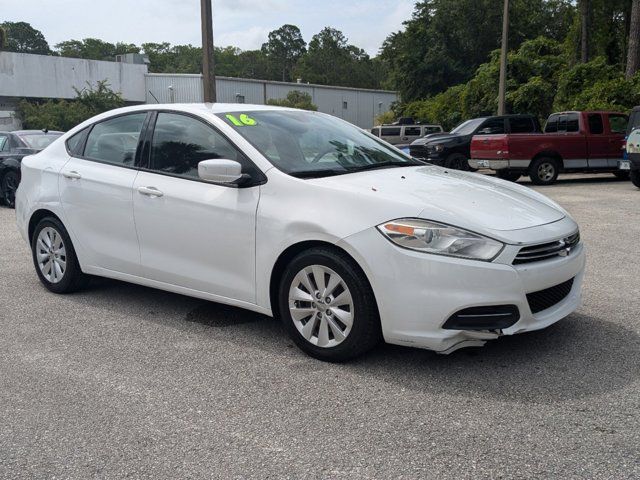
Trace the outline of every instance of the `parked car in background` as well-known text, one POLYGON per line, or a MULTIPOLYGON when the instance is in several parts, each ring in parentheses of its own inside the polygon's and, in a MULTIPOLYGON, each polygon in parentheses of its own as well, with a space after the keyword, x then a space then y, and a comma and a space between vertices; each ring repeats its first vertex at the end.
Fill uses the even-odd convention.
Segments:
POLYGON ((408 145, 415 140, 434 133, 443 132, 443 129, 441 125, 426 125, 418 124, 404 125, 399 124, 395 125, 385 125, 374 127, 371 131, 372 134, 393 145, 399 146, 408 145))
POLYGON ((620 163, 620 170, 623 172, 629 172, 630 178, 632 182, 636 187, 640 188, 640 106, 637 106, 632 109, 627 128, 627 134, 625 148, 625 158, 620 163))
POLYGON ((40 152, 57 138, 64 132, 33 130, 20 130, 22 131, 4 132, 0 132, 0 198, 5 205, 13 207, 15 202, 15 193, 20 181, 20 167, 21 161, 25 156, 40 152))
POLYGON ((482 136, 494 134, 517 133, 529 133, 541 131, 538 119, 532 115, 504 115, 506 116, 483 117, 465 121, 448 133, 429 135, 412 143, 409 148, 410 155, 416 158, 423 159, 433 164, 459 170, 469 170, 470 166, 468 161, 470 157, 471 141, 474 135, 482 136))
POLYGON ((576 222, 558 204, 531 189, 489 177, 425 165, 341 119, 316 112, 255 105, 220 104, 142 105, 105 113, 79 125, 43 152, 26 158, 22 164, 23 181, 17 193, 16 216, 19 231, 31 248, 34 268, 44 286, 57 294, 79 289, 88 274, 108 277, 244 308, 280 318, 295 343, 308 354, 327 361, 343 361, 365 352, 382 339, 390 343, 431 349, 443 354, 507 335, 542 329, 566 317, 579 306, 586 258, 576 222))
POLYGON ((555 182, 560 172, 614 173, 618 177, 625 178, 628 174, 619 170, 619 162, 623 157, 624 138, 629 117, 623 113, 598 111, 580 112, 573 111, 554 113, 548 118, 543 134, 508 134, 481 136, 474 137, 471 146, 471 166, 475 168, 488 168, 494 170, 500 178, 515 181, 523 175, 529 175, 533 183, 539 185, 549 185, 555 182))

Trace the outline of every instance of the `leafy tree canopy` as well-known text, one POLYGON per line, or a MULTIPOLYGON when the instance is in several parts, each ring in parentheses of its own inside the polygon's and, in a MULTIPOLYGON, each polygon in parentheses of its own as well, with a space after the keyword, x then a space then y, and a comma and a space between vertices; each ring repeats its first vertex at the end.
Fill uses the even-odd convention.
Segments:
POLYGON ((52 53, 50 48, 42 32, 32 27, 29 23, 23 22, 7 22, 0 24, 0 26, 5 33, 6 43, 4 50, 13 52, 47 55, 52 53))

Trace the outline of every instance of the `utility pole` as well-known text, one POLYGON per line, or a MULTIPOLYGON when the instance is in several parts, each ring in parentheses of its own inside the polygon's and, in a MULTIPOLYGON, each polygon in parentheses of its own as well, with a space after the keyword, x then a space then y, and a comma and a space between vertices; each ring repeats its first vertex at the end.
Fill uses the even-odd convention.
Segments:
POLYGON ((640 67, 640 0, 633 0, 632 5, 631 13, 630 30, 627 62, 626 69, 626 78, 629 79, 633 77, 640 67))
POLYGON ((505 115, 506 77, 508 46, 509 22, 509 0, 504 0, 503 24, 502 33, 502 41, 500 65, 499 93, 498 102, 498 115, 505 115))
POLYGON ((201 0, 202 45, 203 57, 203 92, 204 102, 213 103, 217 102, 216 95, 215 70, 214 59, 213 28, 212 5, 212 0, 201 0))

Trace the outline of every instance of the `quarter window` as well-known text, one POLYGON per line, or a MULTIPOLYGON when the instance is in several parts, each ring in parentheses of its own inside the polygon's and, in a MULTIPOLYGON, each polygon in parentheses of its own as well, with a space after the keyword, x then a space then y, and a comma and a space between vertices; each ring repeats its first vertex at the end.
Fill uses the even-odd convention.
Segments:
POLYGON ((66 145, 68 150, 71 155, 80 156, 82 155, 82 149, 85 137, 88 132, 88 128, 87 128, 75 134, 67 140, 66 145))
POLYGON ((239 161, 243 167, 243 173, 255 174, 255 167, 227 140, 220 134, 208 125, 201 121, 185 115, 169 113, 159 113, 157 119, 152 140, 151 159, 151 169, 156 171, 195 179, 199 178, 198 173, 198 163, 204 160, 226 159, 239 161))
POLYGON ((136 152, 141 131, 147 114, 146 112, 121 116, 95 124, 88 136, 84 156, 91 159, 122 166, 134 166, 136 152))
POLYGON ((3 151, 8 150, 8 137, 4 135, 0 135, 0 151, 3 151))
POLYGON ((604 129, 603 122, 601 114, 589 114, 588 117, 589 129, 590 133, 596 135, 604 133, 604 129))

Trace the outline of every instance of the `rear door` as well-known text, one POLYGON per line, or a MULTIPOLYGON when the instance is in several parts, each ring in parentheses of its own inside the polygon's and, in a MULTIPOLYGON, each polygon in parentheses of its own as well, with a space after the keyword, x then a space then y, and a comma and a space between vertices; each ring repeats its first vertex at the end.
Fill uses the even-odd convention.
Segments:
POLYGON ((587 122, 588 134, 586 138, 587 142, 588 156, 588 164, 589 168, 605 168, 608 166, 609 146, 609 136, 605 132, 604 120, 602 113, 589 113, 587 116, 587 122))
POLYGON ((607 115, 608 122, 608 129, 607 133, 608 141, 608 166, 611 168, 617 168, 619 160, 623 159, 625 140, 624 140, 627 128, 630 119, 624 114, 613 113, 607 115))
POLYGON ((577 112, 570 112, 550 116, 545 129, 545 133, 553 133, 555 138, 550 143, 550 147, 559 152, 564 161, 563 161, 565 168, 571 169, 588 168, 588 156, 586 138, 586 126, 581 132, 580 117, 577 112))
POLYGON ((140 136, 147 119, 147 112, 140 112, 110 118, 94 125, 89 132, 79 155, 72 155, 63 168, 59 180, 60 196, 66 220, 66 225, 75 235, 82 249, 86 265, 134 275, 139 273, 140 258, 133 213, 132 188, 138 172, 137 162, 140 154, 140 136))

